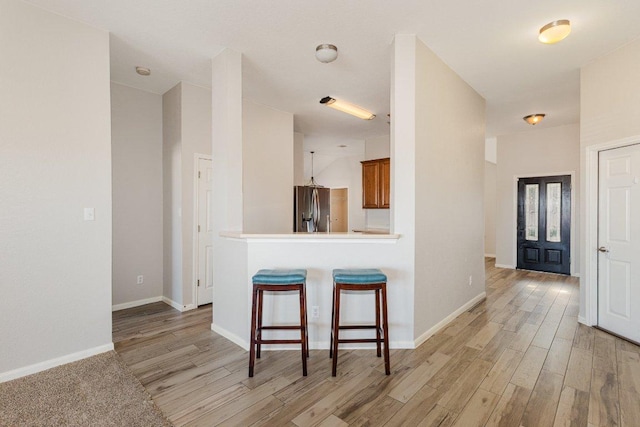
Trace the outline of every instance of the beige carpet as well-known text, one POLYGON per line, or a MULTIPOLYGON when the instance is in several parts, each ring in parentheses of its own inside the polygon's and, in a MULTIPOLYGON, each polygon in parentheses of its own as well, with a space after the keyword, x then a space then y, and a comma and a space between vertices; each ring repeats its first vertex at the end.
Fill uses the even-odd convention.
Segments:
POLYGON ((115 352, 109 352, 5 383, 0 383, 0 426, 172 426, 162 414, 138 380, 133 376, 115 352))

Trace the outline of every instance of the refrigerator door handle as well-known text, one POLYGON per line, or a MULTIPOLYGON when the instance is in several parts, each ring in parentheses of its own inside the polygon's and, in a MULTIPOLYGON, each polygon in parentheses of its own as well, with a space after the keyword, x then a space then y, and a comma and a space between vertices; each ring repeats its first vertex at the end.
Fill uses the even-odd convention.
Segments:
POLYGON ((313 230, 314 232, 318 231, 319 224, 320 208, 319 196, 317 188, 313 188, 312 193, 312 212, 313 230))

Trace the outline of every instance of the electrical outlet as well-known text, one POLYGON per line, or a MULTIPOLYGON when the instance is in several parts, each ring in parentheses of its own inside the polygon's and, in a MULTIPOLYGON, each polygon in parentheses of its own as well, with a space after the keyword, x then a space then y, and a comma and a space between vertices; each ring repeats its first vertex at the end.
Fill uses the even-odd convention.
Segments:
POLYGON ((143 275, 138 275, 137 278, 137 284, 139 285, 144 283, 144 279, 143 275))
POLYGON ((319 306, 312 306, 312 318, 319 318, 319 306))
POLYGON ((469 277, 469 286, 471 286, 473 282, 473 278, 471 274, 469 277))

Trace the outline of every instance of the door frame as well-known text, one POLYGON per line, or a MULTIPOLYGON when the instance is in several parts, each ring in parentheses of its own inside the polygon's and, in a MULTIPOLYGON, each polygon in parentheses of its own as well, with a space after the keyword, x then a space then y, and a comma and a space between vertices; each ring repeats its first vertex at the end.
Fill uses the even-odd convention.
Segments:
POLYGON ((584 233, 584 242, 581 255, 581 280, 580 286, 585 290, 580 297, 584 307, 584 315, 578 317, 578 321, 588 326, 598 325, 598 219, 599 196, 598 191, 599 183, 599 152, 632 145, 640 144, 640 135, 634 136, 597 144, 586 147, 584 161, 584 198, 582 202, 585 207, 582 221, 584 233))
POLYGON ((199 184, 198 177, 198 163, 200 159, 212 161, 212 155, 198 153, 194 153, 193 182, 193 228, 192 232, 193 234, 192 241, 193 245, 192 250, 192 288, 193 302, 196 309, 198 306, 197 278, 199 265, 198 240, 198 230, 197 232, 198 224, 198 188, 199 184))
POLYGON ((514 175, 512 192, 513 196, 512 236, 513 248, 512 253, 513 269, 517 268, 518 243, 517 230, 518 206, 518 180, 522 178, 535 178, 553 176, 564 176, 569 175, 571 188, 570 192, 571 196, 571 215, 570 238, 570 276, 578 276, 575 270, 575 265, 576 233, 576 228, 575 221, 576 216, 575 212, 576 208, 575 195, 576 188, 575 187, 575 171, 561 171, 559 172, 531 173, 514 175))

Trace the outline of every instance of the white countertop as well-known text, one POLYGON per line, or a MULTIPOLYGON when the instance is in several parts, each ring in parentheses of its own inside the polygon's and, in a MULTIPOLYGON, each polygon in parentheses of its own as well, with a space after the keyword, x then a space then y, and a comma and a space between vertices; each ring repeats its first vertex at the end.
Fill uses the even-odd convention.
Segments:
POLYGON ((221 237, 237 239, 261 239, 300 240, 385 240, 396 240, 401 236, 397 234, 385 234, 378 232, 339 232, 297 233, 272 234, 268 233, 246 233, 230 231, 224 231, 219 233, 221 237))

